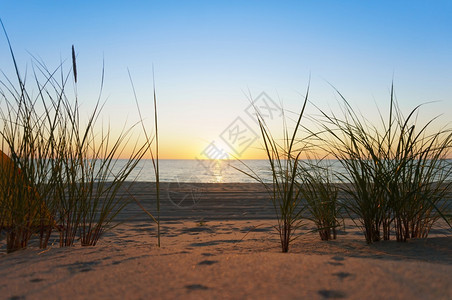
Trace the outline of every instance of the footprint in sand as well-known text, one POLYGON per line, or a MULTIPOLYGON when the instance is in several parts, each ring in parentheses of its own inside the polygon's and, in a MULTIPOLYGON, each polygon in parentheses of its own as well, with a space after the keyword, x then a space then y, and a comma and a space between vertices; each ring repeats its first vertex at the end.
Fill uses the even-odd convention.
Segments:
POLYGON ((343 261, 346 259, 344 257, 340 256, 334 256, 330 259, 337 261, 343 261))
POLYGON ((339 272, 331 274, 335 276, 336 276, 342 280, 353 275, 353 274, 346 272, 339 272))
POLYGON ((101 263, 97 261, 92 261, 88 262, 76 262, 71 264, 63 265, 62 265, 58 267, 66 268, 72 274, 74 274, 80 272, 88 272, 93 270, 93 266, 94 267, 101 263))
POLYGON ((198 265, 212 265, 219 262, 220 261, 214 260, 205 260, 200 262, 199 261, 198 265))
POLYGON ((346 296, 347 295, 343 292, 335 290, 319 290, 318 293, 320 295, 325 299, 336 299, 345 298, 346 296))
POLYGON ((13 296, 7 299, 10 300, 22 300, 27 298, 24 296, 13 296))
POLYGON ((341 262, 339 261, 344 261, 345 259, 344 257, 338 256, 334 256, 330 258, 335 261, 331 262, 328 262, 328 264, 335 266, 341 266, 345 265, 341 262))
POLYGON ((185 288, 189 290, 205 290, 209 289, 208 287, 200 284, 194 284, 190 285, 186 285, 185 288))

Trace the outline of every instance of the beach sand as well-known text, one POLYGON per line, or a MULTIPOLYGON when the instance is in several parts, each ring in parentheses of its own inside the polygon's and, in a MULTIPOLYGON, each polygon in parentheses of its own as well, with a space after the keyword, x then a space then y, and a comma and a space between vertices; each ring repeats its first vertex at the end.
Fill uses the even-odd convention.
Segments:
MULTIPOLYGON (((39 249, 33 240, 28 249, 9 254, 5 253, 4 238, 0 243, 0 299, 452 299, 452 235, 441 222, 432 231, 428 239, 409 240, 406 244, 388 241, 367 245, 361 232, 350 220, 345 220, 345 228, 340 229, 337 241, 320 241, 313 224, 307 221, 300 231, 299 238, 292 243, 289 253, 281 253, 272 204, 262 187, 256 184, 180 184, 170 183, 162 186, 162 246, 157 248, 156 227, 137 205, 132 203, 118 216, 124 223, 106 233, 96 247, 81 247, 59 248, 57 238, 52 239, 54 245, 45 250, 39 249)), ((129 191, 151 211, 155 198, 152 184, 137 183, 129 191)))

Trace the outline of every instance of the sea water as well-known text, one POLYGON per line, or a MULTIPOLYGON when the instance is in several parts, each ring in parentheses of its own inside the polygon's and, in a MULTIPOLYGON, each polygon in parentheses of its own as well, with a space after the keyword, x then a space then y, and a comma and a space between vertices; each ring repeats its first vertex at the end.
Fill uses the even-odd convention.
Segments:
MULTIPOLYGON (((267 160, 246 160, 242 162, 235 160, 178 160, 164 159, 159 161, 159 178, 161 182, 190 182, 213 183, 239 183, 256 182, 256 180, 242 172, 254 173, 266 181, 271 180, 271 171, 269 168, 267 160)), ((155 173, 152 160, 141 160, 128 179, 145 182, 155 182, 155 173)), ((118 160, 114 169, 117 169, 125 164, 125 160, 118 160)))
MULTIPOLYGON (((213 183, 252 183, 257 181, 248 175, 257 177, 266 182, 272 182, 272 172, 268 160, 245 160, 241 161, 235 160, 178 160, 164 159, 159 161, 159 177, 161 182, 190 182, 213 183)), ((137 181, 148 182, 155 182, 155 174, 152 160, 141 160, 136 167, 131 173, 128 179, 137 181)), ((338 182, 338 179, 331 174, 333 173, 346 175, 345 170, 338 160, 333 160, 323 161, 323 166, 328 165, 330 170, 329 175, 332 182, 338 182)), ((125 165, 126 160, 117 160, 115 165, 112 170, 112 174, 116 174, 118 170, 125 165)), ((450 167, 452 160, 447 160, 450 167)), ((450 173, 448 181, 452 180, 450 173)))
MULTIPOLYGON (((266 182, 272 182, 272 172, 268 160, 245 160, 241 161, 235 160, 171 160, 165 159, 159 161, 159 177, 161 182, 191 182, 214 183, 252 183, 258 181, 250 176, 258 177, 266 182)), ((155 182, 155 174, 152 160, 141 160, 128 179, 145 182, 155 182)), ((335 161, 328 162, 335 171, 341 171, 341 166, 339 162, 335 161)), ((113 170, 113 173, 125 164, 125 160, 118 160, 113 170)))

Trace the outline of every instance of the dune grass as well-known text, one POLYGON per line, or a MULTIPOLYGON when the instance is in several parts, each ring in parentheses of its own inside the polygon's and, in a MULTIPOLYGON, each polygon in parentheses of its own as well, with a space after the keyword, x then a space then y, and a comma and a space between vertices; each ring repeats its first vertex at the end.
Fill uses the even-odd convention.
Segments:
POLYGON ((387 121, 380 114, 381 124, 374 124, 355 112, 347 100, 337 91, 343 101, 342 116, 320 110, 321 116, 315 119, 320 128, 316 131, 302 126, 301 122, 307 98, 298 117, 295 130, 289 136, 285 120, 283 119, 285 131, 282 146, 277 142, 266 125, 264 118, 257 113, 264 147, 272 174, 272 183, 268 184, 252 170, 240 171, 262 183, 270 194, 274 206, 277 219, 282 251, 287 253, 295 231, 301 223, 302 218, 309 219, 315 223, 322 241, 336 238, 336 229, 339 225, 343 210, 362 229, 367 243, 390 239, 391 235, 395 235, 397 241, 405 241, 410 238, 426 238, 433 224, 441 218, 451 227, 451 203, 447 198, 452 186, 452 168, 448 159, 452 144, 452 130, 446 127, 439 129, 432 128, 435 118, 419 126, 417 119, 421 106, 417 106, 405 117, 399 109, 392 88, 387 121), (342 165, 344 172, 332 173, 332 169, 325 160, 300 160, 301 153, 326 151, 342 165), (297 139, 298 127, 306 129, 308 138, 297 139), (339 200, 339 192, 346 196, 339 200), (333 180, 341 182, 336 185, 333 180))
MULTIPOLYGON (((95 246, 104 232, 115 226, 114 218, 134 197, 125 198, 119 192, 140 160, 150 151, 155 174, 157 197, 156 217, 137 202, 157 225, 158 243, 160 247, 160 194, 158 120, 155 87, 153 97, 155 135, 149 134, 144 125, 132 80, 132 86, 140 118, 139 122, 115 135, 99 121, 103 106, 101 102, 103 74, 99 97, 93 110, 86 119, 80 117, 81 109, 77 93, 78 75, 75 49, 72 45, 72 68, 68 73, 63 70, 64 63, 52 70, 33 56, 31 78, 21 74, 7 33, 0 20, 9 48, 16 75, 14 80, 4 74, 0 82, 1 153, 0 168, 0 234, 6 233, 8 253, 26 247, 33 233, 39 235, 40 247, 45 248, 54 229, 60 232, 60 246, 72 246, 78 239, 82 246, 95 246), (124 166, 113 174, 118 158, 130 143, 136 143, 124 166), (132 131, 141 124, 146 141, 141 145, 132 139, 132 131), (68 86, 72 84, 74 93, 71 97, 68 86)), ((340 162, 346 173, 333 174, 342 182, 342 190, 348 197, 342 202, 348 215, 362 228, 367 243, 390 239, 393 234, 398 242, 413 238, 426 238, 435 222, 442 218, 451 227, 451 202, 445 200, 452 187, 452 167, 449 160, 452 144, 452 128, 433 129, 434 119, 420 125, 417 120, 421 105, 412 109, 406 118, 401 112, 391 88, 388 119, 380 114, 381 124, 373 124, 355 111, 346 99, 338 92, 343 102, 342 115, 320 111, 322 117, 317 119, 321 130, 308 133, 317 140, 309 146, 323 144, 317 150, 326 150, 340 162)), ((298 137, 309 93, 308 88, 301 111, 298 115, 294 129, 290 134, 283 115, 284 130, 282 144, 275 139, 261 114, 256 110, 261 135, 273 182, 267 183, 251 170, 242 171, 264 185, 273 201, 282 251, 287 253, 304 216, 314 221, 322 240, 335 239, 340 207, 338 199, 339 187, 333 183, 330 167, 318 162, 302 161, 300 157, 308 143, 298 137), (305 209, 310 214, 303 216, 305 209)))
POLYGON ((298 181, 303 199, 306 203, 307 207, 307 213, 305 218, 314 222, 321 239, 326 241, 336 239, 336 229, 340 224, 339 220, 340 214, 340 206, 338 200, 338 194, 339 188, 333 181, 335 176, 330 165, 327 160, 321 159, 307 159, 300 162, 299 169, 298 181))
POLYGON ((303 152, 303 148, 296 148, 297 135, 306 105, 308 101, 309 87, 308 87, 301 111, 296 122, 293 132, 290 134, 283 114, 284 134, 282 145, 274 138, 263 117, 257 108, 255 109, 263 143, 269 165, 272 175, 272 184, 267 183, 242 161, 247 169, 247 171, 232 167, 261 183, 266 189, 270 196, 275 210, 275 214, 278 222, 277 229, 280 239, 281 249, 283 253, 289 252, 290 244, 296 237, 295 232, 302 224, 302 213, 305 207, 302 205, 301 188, 297 181, 300 156, 303 152))
POLYGON ((11 252, 26 247, 31 236, 37 230, 40 234, 40 246, 45 247, 55 222, 53 209, 47 206, 46 197, 51 194, 51 186, 46 183, 49 176, 50 160, 52 149, 51 145, 45 137, 48 132, 47 121, 45 112, 40 114, 35 110, 38 100, 42 95, 42 90, 38 85, 38 96, 34 100, 27 89, 27 82, 21 77, 9 39, 0 20, 3 29, 8 42, 12 60, 15 68, 17 81, 17 86, 7 77, 0 81, 1 110, 0 115, 2 126, 1 134, 2 154, 1 202, 3 223, 2 230, 7 232, 7 251, 11 252))
POLYGON ((344 104, 341 117, 321 111, 323 117, 319 122, 322 129, 315 135, 328 145, 330 152, 342 165, 346 173, 339 176, 344 184, 344 192, 348 194, 346 208, 350 217, 358 222, 363 229, 367 243, 390 239, 390 235, 395 232, 397 241, 405 241, 409 238, 427 237, 432 224, 441 217, 450 224, 447 216, 450 210, 450 202, 445 201, 444 197, 450 187, 451 165, 446 159, 450 153, 452 132, 446 128, 436 130, 432 128, 433 119, 422 125, 418 125, 416 117, 421 107, 416 107, 404 118, 396 102, 393 89, 391 89, 389 116, 386 122, 381 114, 381 124, 373 124, 355 112, 346 99, 338 92, 344 104))
MULTIPOLYGON (((71 246, 78 238, 83 246, 94 246, 105 231, 115 226, 114 219, 130 200, 119 195, 118 191, 128 180, 130 173, 147 151, 151 141, 140 144, 132 139, 134 129, 140 122, 115 135, 106 127, 98 121, 103 106, 100 101, 101 93, 96 101, 96 106, 86 120, 81 117, 82 113, 77 94, 76 50, 72 47, 72 71, 64 73, 63 63, 52 71, 42 62, 33 57, 31 84, 20 72, 7 34, 2 22, 2 25, 9 47, 16 74, 15 82, 3 74, 4 79, 0 80, 0 107, 2 152, 11 159, 9 166, 2 160, 2 173, 0 201, 0 229, 7 234, 7 251, 11 252, 26 247, 33 233, 40 233, 40 247, 46 247, 52 230, 57 229, 60 233, 60 246, 71 246), (118 158, 124 155, 125 146, 136 145, 124 164, 117 172, 112 173, 118 158), (74 95, 69 97, 68 84, 74 85, 74 95)), ((102 74, 101 91, 104 82, 102 74)))

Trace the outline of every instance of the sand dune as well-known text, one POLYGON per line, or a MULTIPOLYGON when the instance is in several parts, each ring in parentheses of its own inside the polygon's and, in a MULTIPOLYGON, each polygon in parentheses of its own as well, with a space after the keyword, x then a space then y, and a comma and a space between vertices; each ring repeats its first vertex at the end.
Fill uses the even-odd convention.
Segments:
MULTIPOLYGON (((106 234, 96 247, 84 247, 58 248, 57 237, 53 239, 55 245, 44 251, 37 248, 33 241, 28 249, 10 254, 4 254, 4 240, 1 241, 0 268, 0 299, 220 299, 452 299, 452 235, 440 223, 426 240, 411 240, 406 243, 390 241, 367 245, 359 229, 348 219, 339 232, 337 241, 321 242, 311 223, 306 222, 288 254, 280 253, 279 238, 274 228, 273 209, 261 186, 251 184, 205 185, 197 200, 185 199, 177 205, 188 186, 171 187, 163 200, 162 248, 156 246, 156 228, 137 206, 131 205, 119 217, 126 222, 106 234)), ((140 182, 130 191, 152 208, 152 186, 140 182)))

